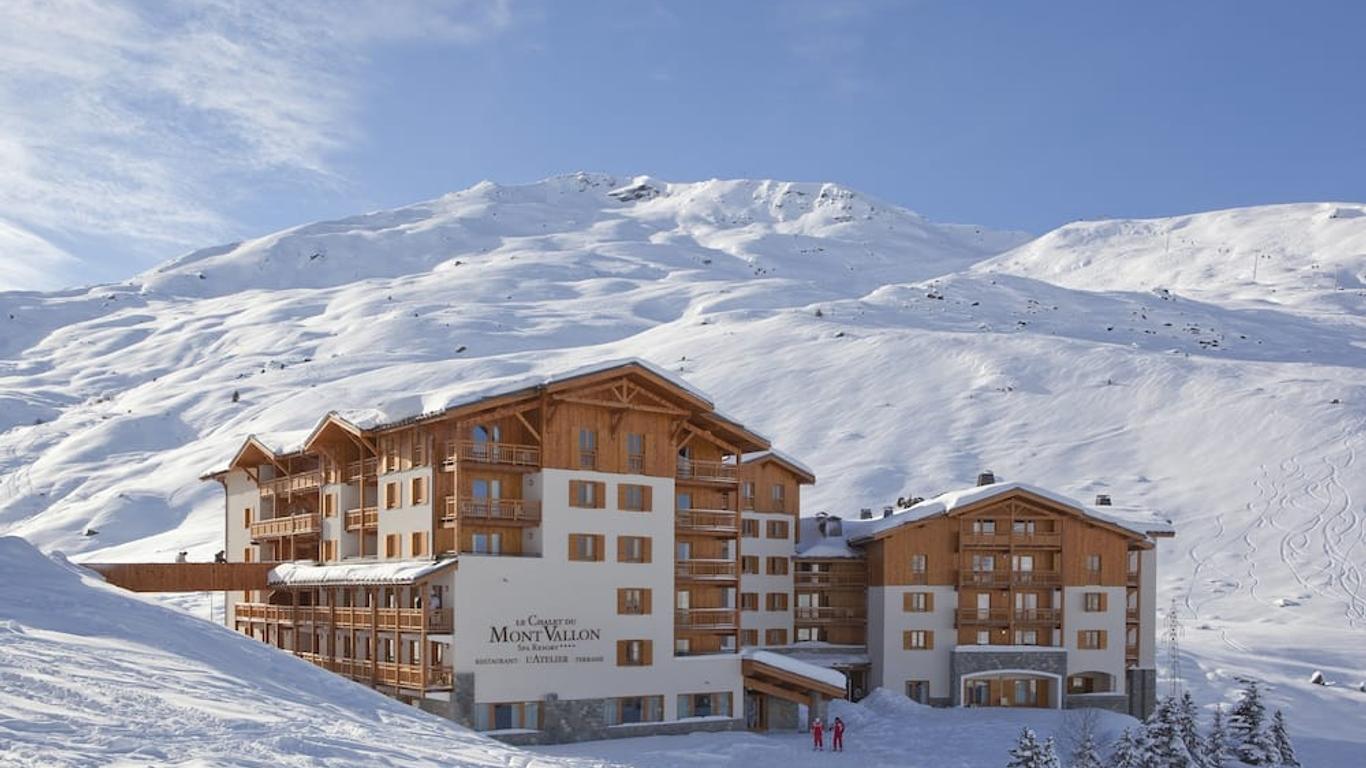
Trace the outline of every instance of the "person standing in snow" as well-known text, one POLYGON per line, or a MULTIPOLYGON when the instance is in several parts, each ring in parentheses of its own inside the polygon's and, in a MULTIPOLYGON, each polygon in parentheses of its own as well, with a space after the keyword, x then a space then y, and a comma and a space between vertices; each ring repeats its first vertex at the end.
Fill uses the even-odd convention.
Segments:
POLYGON ((832 732, 832 751, 843 751, 843 738, 845 726, 841 718, 836 717, 833 723, 832 732))
POLYGON ((813 751, 823 751, 824 747, 823 740, 823 724, 819 717, 812 721, 811 730, 813 738, 813 751))

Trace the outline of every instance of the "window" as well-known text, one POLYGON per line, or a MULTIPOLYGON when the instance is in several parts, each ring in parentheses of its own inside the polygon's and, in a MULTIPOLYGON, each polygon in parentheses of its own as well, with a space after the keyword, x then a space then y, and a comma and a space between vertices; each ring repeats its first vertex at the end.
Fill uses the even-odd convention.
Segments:
POLYGON ((476 531, 471 534, 471 548, 473 553, 478 554, 489 554, 496 555, 501 554, 501 533, 496 533, 480 532, 476 531))
POLYGON ((625 615, 646 615, 651 613, 651 590, 647 588, 618 588, 617 593, 618 614, 625 615))
POLYGON ((540 702, 516 702, 475 705, 475 729, 481 731, 488 731, 518 729, 538 730, 541 724, 540 702))
POLYGON ((401 542, 399 534, 388 534, 385 538, 385 556, 388 558, 396 558, 401 556, 401 542))
POLYGON ((742 509, 753 509, 755 498, 755 483, 752 481, 743 481, 741 485, 741 489, 742 509))
POLYGON ((752 592, 742 592, 740 595, 740 607, 742 611, 758 611, 758 593, 752 592))
POLYGON ((427 482, 425 477, 413 477, 410 482, 410 505, 418 505, 427 503, 427 482))
POLYGON ((626 724, 646 722, 657 722, 663 720, 663 696, 644 696, 642 697, 627 697, 607 700, 604 704, 604 724, 609 725, 626 724))
POLYGON ((976 634, 976 645, 990 645, 990 630, 978 630, 976 634))
POLYGON ((1077 638, 1077 645, 1079 649, 1102 650, 1107 647, 1107 633, 1103 630, 1079 630, 1077 638))
POLYGON ((386 473, 397 471, 399 466, 399 457, 397 441, 394 436, 387 436, 380 439, 381 463, 381 470, 386 473))
POLYGON ((749 647, 758 646, 758 629, 742 629, 740 633, 740 638, 742 646, 749 647))
POLYGON ((745 519, 741 521, 742 529, 742 536, 749 538, 759 538, 759 521, 752 519, 745 519))
POLYGON ((908 592, 903 594, 903 608, 905 612, 931 612, 934 610, 933 605, 933 593, 925 592, 908 592))
POLYGON ((828 634, 824 628, 802 627, 798 627, 795 632, 797 642, 811 642, 816 641, 823 642, 827 640, 828 634))
POLYGON ((243 526, 249 529, 252 524, 252 509, 248 507, 244 508, 243 515, 243 526))
POLYGON ((584 427, 580 427, 578 445, 579 453, 579 468, 590 470, 596 469, 597 443, 597 431, 584 427))
POLYGON ((1107 610, 1107 597, 1106 593, 1100 592, 1088 592, 1084 594, 1084 611, 1089 612, 1103 612, 1107 610))
POLYGON ((323 505, 323 517, 328 518, 335 517, 337 508, 337 496, 334 494, 324 494, 322 501, 323 505))
POLYGON ((396 482, 389 482, 385 484, 385 509, 393 509, 399 507, 401 503, 400 483, 396 482))
POLYGON ((729 717, 731 713, 731 692, 717 693, 681 694, 677 697, 678 718, 697 717, 724 716, 729 717))
POLYGON ((767 575, 787 575, 789 571, 789 562, 787 557, 777 556, 771 556, 767 558, 767 575))
POLYGON ((743 574, 759 574, 759 560, 758 556, 746 555, 741 557, 741 570, 743 574))
POLYGON ((927 573, 927 556, 924 554, 912 554, 910 558, 910 570, 913 578, 923 581, 927 573))
POLYGON ((627 472, 635 474, 643 474, 645 469, 645 435, 636 433, 628 433, 626 438, 627 454, 627 472))
POLYGON ((651 563, 651 541, 649 537, 629 536, 618 536, 618 541, 617 562, 642 563, 651 563))
POLYGON ((603 536, 599 534, 569 534, 569 561, 601 561, 603 557, 603 536))
POLYGON ((412 448, 412 462, 413 466, 426 466, 428 462, 427 455, 427 438, 426 434, 418 434, 414 436, 412 448))
POLYGON ((1013 522, 1012 527, 1013 534, 1024 535, 1033 535, 1036 531, 1036 522, 1032 520, 1018 520, 1013 522))
POLYGON ((651 511, 652 507, 651 490, 649 486, 633 484, 618 484, 618 508, 627 511, 651 511))
POLYGON ((412 557, 420 557, 426 555, 425 536, 425 532, 413 532, 411 535, 411 551, 410 553, 412 557))
POLYGON ((767 629, 765 632, 765 644, 771 646, 787 645, 787 629, 777 628, 775 629, 767 629))
POLYGON ((767 521, 766 537, 772 539, 787 539, 789 535, 789 525, 787 520, 780 520, 776 521, 767 521))
POLYGON ((617 666, 648 666, 652 664, 652 640, 617 640, 617 666))
POLYGON ((928 704, 929 696, 929 681, 925 680, 908 680, 905 684, 906 696, 909 698, 922 704, 928 704))
POLYGON ((1016 630, 1014 634, 1014 644, 1019 645, 1032 646, 1039 645, 1038 635, 1037 630, 1016 630))
POLYGON ((772 511, 779 512, 786 511, 785 504, 785 486, 782 484, 772 484, 771 489, 772 511))
POLYGON ((1097 554, 1091 554, 1085 556, 1084 565, 1085 572, 1084 576, 1088 583, 1099 583, 1101 579, 1101 556, 1097 554))
POLYGON ((909 630, 903 632, 903 648, 907 650, 925 650, 933 648, 933 632, 928 630, 909 630))
POLYGON ((977 534, 995 535, 996 531, 996 520, 972 520, 972 533, 977 534))
POLYGON ((569 503, 571 507, 590 509, 595 508, 603 508, 605 496, 605 484, 601 482, 569 480, 569 503))
POLYGON ((766 610, 771 611, 786 611, 788 608, 788 594, 784 592, 766 593, 766 610))
POLYGON ((322 560, 326 562, 337 560, 337 541, 326 540, 322 542, 322 560))

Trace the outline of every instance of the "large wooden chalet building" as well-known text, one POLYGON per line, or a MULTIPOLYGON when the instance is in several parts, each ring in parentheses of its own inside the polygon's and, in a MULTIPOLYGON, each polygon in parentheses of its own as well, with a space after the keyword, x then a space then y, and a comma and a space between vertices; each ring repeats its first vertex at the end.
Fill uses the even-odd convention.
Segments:
POLYGON ((553 741, 699 729, 796 727, 800 704, 816 716, 827 700, 886 686, 930 704, 985 706, 1101 706, 1142 715, 1152 707, 1156 539, 1171 533, 1164 525, 1135 523, 1027 485, 991 483, 877 515, 801 517, 800 489, 816 477, 760 435, 719 413, 707 396, 642 360, 610 363, 461 400, 437 411, 390 422, 339 412, 328 413, 298 446, 250 436, 225 468, 209 474, 226 490, 226 552, 230 562, 277 562, 266 590, 228 593, 226 622, 244 633, 433 712, 512 741, 553 741))

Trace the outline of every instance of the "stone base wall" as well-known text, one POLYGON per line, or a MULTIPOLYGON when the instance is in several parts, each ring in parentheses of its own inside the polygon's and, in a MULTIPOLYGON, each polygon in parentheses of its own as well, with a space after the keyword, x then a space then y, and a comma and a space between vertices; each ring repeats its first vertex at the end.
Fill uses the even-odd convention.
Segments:
POLYGON ((799 721, 799 707, 796 703, 770 696, 766 696, 766 701, 768 721, 768 730, 773 731, 786 731, 791 732, 802 730, 806 724, 799 721))
MULTIPOLYGON (((684 720, 611 726, 589 725, 578 731, 566 731, 563 726, 569 723, 570 718, 566 717, 561 720, 560 726, 556 730, 493 732, 485 734, 494 739, 514 746, 540 745, 584 741, 664 735, 678 735, 697 732, 716 732, 744 730, 744 722, 740 719, 709 719, 684 720)), ((578 700, 577 704, 593 700, 578 700)), ((597 708, 601 712, 601 701, 597 708)))
POLYGON ((1089 708, 1102 709, 1124 714, 1129 714, 1129 697, 1125 694, 1074 694, 1065 696, 1064 707, 1070 709, 1089 708))
POLYGON ((1133 668, 1126 671, 1126 676, 1128 707, 1128 714, 1140 719, 1146 719, 1155 709, 1157 698, 1156 669, 1133 668))
MULTIPOLYGON (((1064 649, 1055 650, 990 652, 986 651, 956 651, 952 653, 950 676, 953 688, 951 696, 952 705, 957 706, 962 704, 962 681, 964 676, 984 672, 1015 670, 1044 673, 1058 676, 1058 688, 1066 678, 1066 665, 1067 655, 1064 649)), ((1062 696, 1063 692, 1059 690, 1056 695, 1062 696)))

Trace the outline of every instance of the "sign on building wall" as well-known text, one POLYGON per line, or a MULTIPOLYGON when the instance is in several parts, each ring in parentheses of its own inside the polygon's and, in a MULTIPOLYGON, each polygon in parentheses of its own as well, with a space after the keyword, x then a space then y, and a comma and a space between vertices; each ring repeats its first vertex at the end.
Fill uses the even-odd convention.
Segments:
POLYGON ((602 629, 595 627, 587 627, 580 624, 579 619, 571 617, 545 617, 533 613, 506 623, 489 625, 485 644, 476 653, 474 661, 476 666, 497 665, 501 666, 558 664, 603 663, 606 657, 602 645, 602 629))

